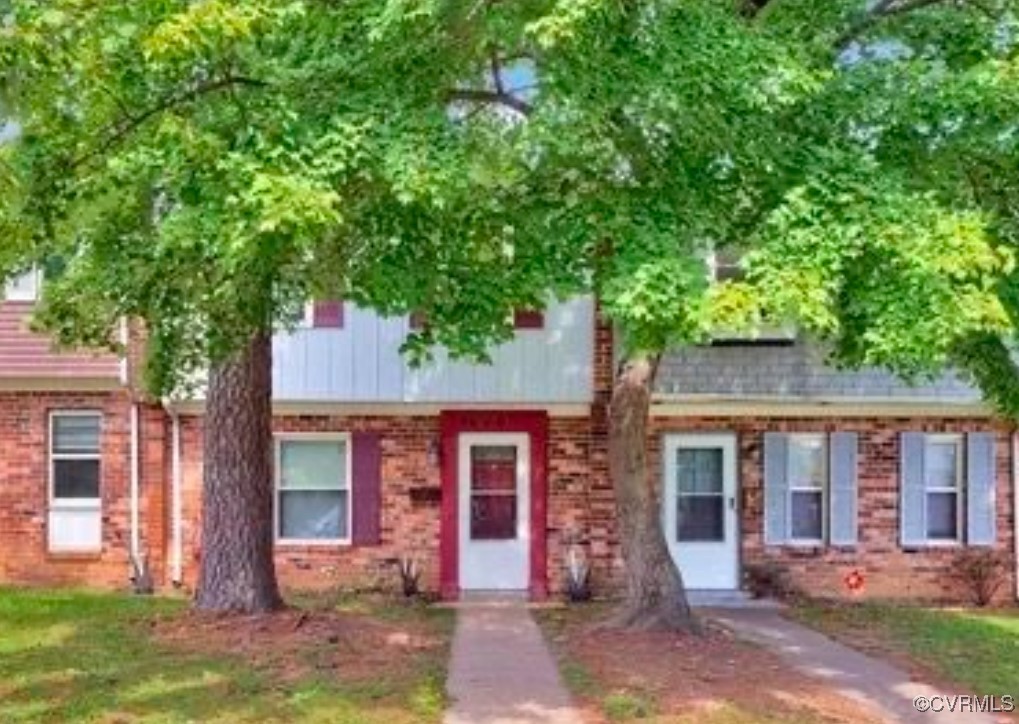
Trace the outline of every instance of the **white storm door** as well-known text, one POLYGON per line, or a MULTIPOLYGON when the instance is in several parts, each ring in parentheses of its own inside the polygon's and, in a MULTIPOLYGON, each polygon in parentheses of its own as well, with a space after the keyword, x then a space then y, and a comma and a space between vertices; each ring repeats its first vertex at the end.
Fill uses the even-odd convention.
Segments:
POLYGON ((459 436, 458 450, 459 582, 462 590, 527 590, 529 581, 530 535, 530 440, 526 433, 466 433, 459 436))
POLYGON ((667 435, 664 440, 664 485, 663 489, 664 527, 670 552, 683 577, 686 589, 732 590, 739 588, 739 571, 738 522, 736 506, 736 439, 734 434, 686 434, 682 435, 667 435))

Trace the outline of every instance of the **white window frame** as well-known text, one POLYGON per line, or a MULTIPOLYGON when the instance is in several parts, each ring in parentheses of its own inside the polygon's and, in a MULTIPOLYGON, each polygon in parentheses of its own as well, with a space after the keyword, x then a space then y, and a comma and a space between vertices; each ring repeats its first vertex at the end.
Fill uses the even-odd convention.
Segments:
MULTIPOLYGON (((763 325, 753 332, 727 332, 723 330, 713 330, 710 336, 711 340, 722 342, 745 342, 749 343, 760 342, 770 342, 783 343, 797 340, 797 330, 795 325, 789 324, 777 324, 773 325, 763 325)), ((718 274, 720 268, 738 266, 730 264, 720 264, 718 260, 718 254, 714 249, 710 249, 707 253, 705 260, 708 268, 708 279, 709 285, 719 283, 718 274)))
MULTIPOLYGON (((787 437, 789 451, 798 442, 817 441, 821 442, 821 452, 823 467, 822 483, 819 491, 817 487, 797 486, 790 478, 790 468, 787 457, 786 506, 786 511, 788 523, 788 534, 787 543, 794 546, 824 546, 828 538, 830 512, 829 507, 829 493, 831 473, 830 466, 830 443, 829 436, 825 433, 789 433, 787 437), (793 502, 794 493, 807 493, 816 494, 820 492, 821 499, 822 524, 819 538, 803 538, 795 537, 793 533, 793 502)), ((792 454, 787 451, 787 456, 792 454)))
POLYGON ((5 284, 4 292, 6 301, 23 302, 34 302, 38 300, 42 281, 42 275, 41 270, 34 268, 8 280, 5 284), (30 280, 30 287, 24 290, 19 289, 16 285, 23 280, 30 280))
POLYGON ((326 546, 351 545, 353 536, 353 521, 354 495, 352 474, 353 462, 352 435, 348 432, 286 432, 274 434, 274 484, 273 513, 274 541, 279 546, 326 546), (281 494, 284 490, 281 486, 282 470, 282 452, 283 444, 291 441, 304 442, 345 443, 345 474, 346 488, 316 488, 312 489, 292 488, 284 489, 288 491, 299 491, 304 490, 320 492, 324 490, 346 491, 348 502, 346 514, 346 526, 347 536, 343 538, 284 538, 281 534, 281 508, 280 504, 281 494))
POLYGON ((964 435, 960 433, 938 433, 924 435, 924 456, 926 460, 927 450, 930 445, 952 443, 956 448, 956 456, 955 487, 929 487, 927 476, 927 464, 924 465, 924 477, 923 481, 924 493, 923 505, 925 509, 924 522, 924 540, 928 546, 957 546, 962 545, 965 535, 964 500, 966 481, 965 476, 965 462, 966 448, 964 435), (956 498, 956 536, 952 538, 930 538, 927 514, 929 495, 933 494, 955 494, 956 498))
POLYGON ((104 418, 103 412, 95 409, 59 409, 49 411, 47 422, 47 499, 48 503, 47 518, 47 551, 56 554, 97 554, 102 551, 103 541, 102 500, 104 467, 102 449, 104 418), (56 473, 56 464, 57 460, 96 460, 99 467, 99 488, 97 498, 59 498, 55 495, 56 473), (55 420, 60 417, 93 417, 99 420, 99 445, 96 453, 56 453, 54 449, 55 437, 55 420), (99 538, 95 545, 54 545, 54 517, 64 512, 72 512, 77 513, 88 512, 98 516, 99 538))
POLYGON ((49 425, 47 453, 48 457, 49 481, 49 502, 51 508, 55 507, 67 509, 100 509, 102 497, 102 472, 103 468, 102 455, 103 415, 102 411, 78 409, 79 410, 54 410, 49 412, 49 425), (99 464, 99 481, 100 489, 96 498, 57 498, 55 493, 56 473, 55 463, 59 460, 96 460, 99 464), (99 447, 97 453, 58 453, 54 451, 55 435, 55 422, 57 417, 93 417, 99 420, 99 447))

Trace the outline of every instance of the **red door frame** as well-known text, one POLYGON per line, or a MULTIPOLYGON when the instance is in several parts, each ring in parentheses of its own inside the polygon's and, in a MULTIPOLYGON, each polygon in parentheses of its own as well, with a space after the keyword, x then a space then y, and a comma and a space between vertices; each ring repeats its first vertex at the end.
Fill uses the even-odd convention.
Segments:
POLYGON ((531 526, 529 592, 532 599, 545 599, 548 594, 547 571, 547 498, 548 492, 547 467, 548 415, 543 411, 472 411, 451 410, 440 413, 441 455, 440 589, 442 597, 447 600, 454 600, 460 597, 459 574, 459 519, 458 512, 459 490, 459 434, 473 432, 515 432, 529 434, 531 458, 530 522, 531 526))

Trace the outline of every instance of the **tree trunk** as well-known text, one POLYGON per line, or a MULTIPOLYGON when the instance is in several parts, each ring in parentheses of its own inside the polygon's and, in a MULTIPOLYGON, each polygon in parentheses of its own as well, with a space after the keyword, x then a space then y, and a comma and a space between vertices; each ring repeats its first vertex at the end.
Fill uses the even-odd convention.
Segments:
POLYGON ((609 471, 615 493, 618 529, 625 566, 628 598, 616 623, 629 628, 697 631, 699 627, 689 608, 681 576, 670 555, 662 527, 658 500, 649 481, 646 450, 651 391, 658 364, 657 358, 634 356, 623 361, 614 381, 610 404, 608 441, 609 471))
POLYGON ((275 610, 283 606, 276 579, 273 555, 273 502, 271 410, 271 337, 266 333, 259 333, 234 357, 211 366, 206 401, 204 448, 204 483, 202 517, 202 550, 199 580, 194 605, 199 610, 241 613, 257 613, 275 610))

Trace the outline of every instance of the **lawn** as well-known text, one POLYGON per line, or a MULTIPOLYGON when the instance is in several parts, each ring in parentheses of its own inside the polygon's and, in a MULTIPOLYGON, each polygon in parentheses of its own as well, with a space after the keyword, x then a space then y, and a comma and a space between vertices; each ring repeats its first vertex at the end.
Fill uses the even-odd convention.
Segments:
POLYGON ((890 659, 908 667, 916 674, 963 687, 977 694, 1016 694, 1019 690, 1019 611, 912 607, 873 603, 846 605, 807 603, 789 610, 789 615, 849 645, 890 659))
POLYGON ((197 722, 391 723, 438 722, 444 707, 443 689, 452 621, 451 612, 380 598, 319 596, 302 601, 300 607, 272 616, 233 618, 199 616, 189 613, 181 600, 71 591, 27 591, 0 588, 0 722, 101 722, 105 724, 197 722))
POLYGON ((832 692, 821 683, 796 672, 767 650, 735 639, 722 629, 710 628, 701 636, 651 632, 620 632, 597 627, 609 610, 601 604, 536 611, 537 618, 558 657, 562 677, 590 722, 638 721, 659 724, 807 724, 818 722, 866 723, 876 721, 861 710, 859 705, 832 692))

